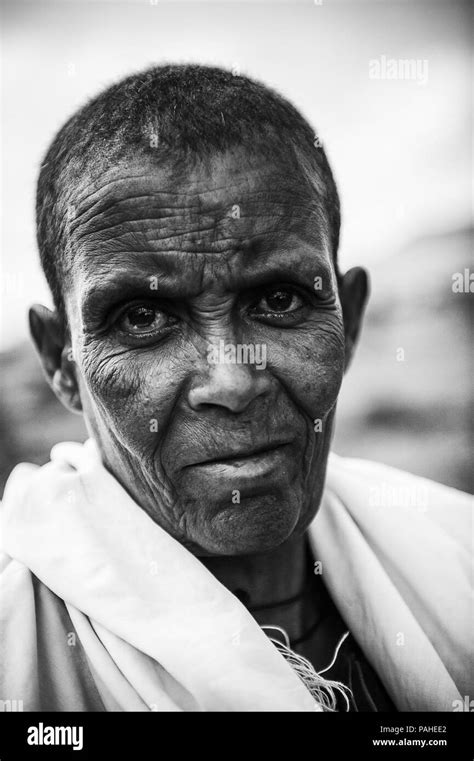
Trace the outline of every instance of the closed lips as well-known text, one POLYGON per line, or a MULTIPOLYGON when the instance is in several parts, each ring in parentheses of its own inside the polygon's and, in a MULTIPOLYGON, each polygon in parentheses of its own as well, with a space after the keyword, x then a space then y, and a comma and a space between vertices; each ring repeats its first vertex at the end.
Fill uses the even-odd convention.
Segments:
POLYGON ((258 447, 253 446, 246 449, 235 450, 231 452, 227 452, 198 462, 192 463, 185 467, 189 467, 199 465, 206 465, 234 460, 238 461, 271 453, 282 449, 291 443, 287 441, 281 443, 270 445, 266 444, 258 447))

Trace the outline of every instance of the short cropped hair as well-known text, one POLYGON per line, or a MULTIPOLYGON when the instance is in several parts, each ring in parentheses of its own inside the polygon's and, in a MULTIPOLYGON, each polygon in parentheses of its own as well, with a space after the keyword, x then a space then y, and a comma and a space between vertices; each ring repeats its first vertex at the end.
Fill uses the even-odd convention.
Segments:
POLYGON ((37 239, 41 263, 57 309, 64 316, 63 287, 66 258, 69 244, 68 219, 70 210, 74 208, 75 192, 82 179, 96 177, 118 162, 140 156, 152 156, 156 162, 182 161, 187 158, 200 158, 242 146, 254 154, 265 153, 276 160, 280 158, 300 165, 304 176, 312 175, 311 182, 326 220, 336 273, 340 223, 340 207, 337 189, 326 155, 314 130, 290 102, 268 87, 247 77, 215 67, 191 64, 156 66, 132 75, 113 85, 91 100, 68 120, 53 139, 41 166, 37 187, 36 209, 37 239))

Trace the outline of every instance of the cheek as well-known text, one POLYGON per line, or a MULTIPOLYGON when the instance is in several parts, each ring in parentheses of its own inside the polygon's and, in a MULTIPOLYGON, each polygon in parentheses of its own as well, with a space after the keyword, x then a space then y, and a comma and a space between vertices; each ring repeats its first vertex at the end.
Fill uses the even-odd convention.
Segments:
POLYGON ((112 436, 133 453, 146 456, 156 448, 164 433, 182 382, 179 372, 180 363, 175 359, 171 363, 166 356, 161 356, 157 351, 144 353, 126 351, 119 355, 90 349, 83 351, 82 376, 85 387, 91 421, 108 437, 112 436))
POLYGON ((309 334, 297 334, 291 342, 276 345, 268 344, 268 365, 297 407, 312 419, 325 417, 333 408, 337 400, 344 373, 344 338, 342 330, 319 329, 309 334))

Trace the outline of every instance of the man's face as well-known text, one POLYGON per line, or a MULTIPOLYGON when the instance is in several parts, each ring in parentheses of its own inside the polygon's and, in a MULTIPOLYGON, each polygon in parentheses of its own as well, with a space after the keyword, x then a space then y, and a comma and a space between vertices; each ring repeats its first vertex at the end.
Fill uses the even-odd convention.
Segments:
POLYGON ((82 406, 88 426, 99 444, 106 465, 153 520, 197 555, 253 554, 276 548, 294 532, 304 530, 317 510, 323 484, 335 405, 344 370, 344 326, 325 220, 300 173, 264 160, 250 160, 242 150, 178 173, 143 162, 122 164, 96 184, 80 189, 71 235, 72 271, 65 297, 82 406))

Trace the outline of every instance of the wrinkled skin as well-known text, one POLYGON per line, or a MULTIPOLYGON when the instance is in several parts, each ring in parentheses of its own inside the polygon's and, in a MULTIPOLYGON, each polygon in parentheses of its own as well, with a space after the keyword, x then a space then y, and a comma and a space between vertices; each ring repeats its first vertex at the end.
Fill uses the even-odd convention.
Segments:
POLYGON ((348 271, 337 287, 325 220, 298 173, 264 161, 249 160, 242 151, 222 156, 178 174, 142 161, 117 166, 94 183, 76 189, 76 217, 71 226, 72 265, 65 287, 65 300, 69 329, 64 343, 57 315, 37 306, 31 313, 32 332, 55 392, 68 408, 83 413, 89 430, 98 442, 106 465, 153 520, 198 556, 232 556, 265 553, 302 534, 318 508, 323 485, 335 406, 344 372, 351 357, 366 296, 366 274, 360 269, 348 271), (265 344, 267 366, 262 370, 251 364, 209 364, 208 349, 222 340, 226 344, 265 344), (262 461, 243 454, 269 448, 262 461), (321 277, 322 288, 315 290, 315 277, 321 277), (239 450, 240 459, 224 461, 239 450))

